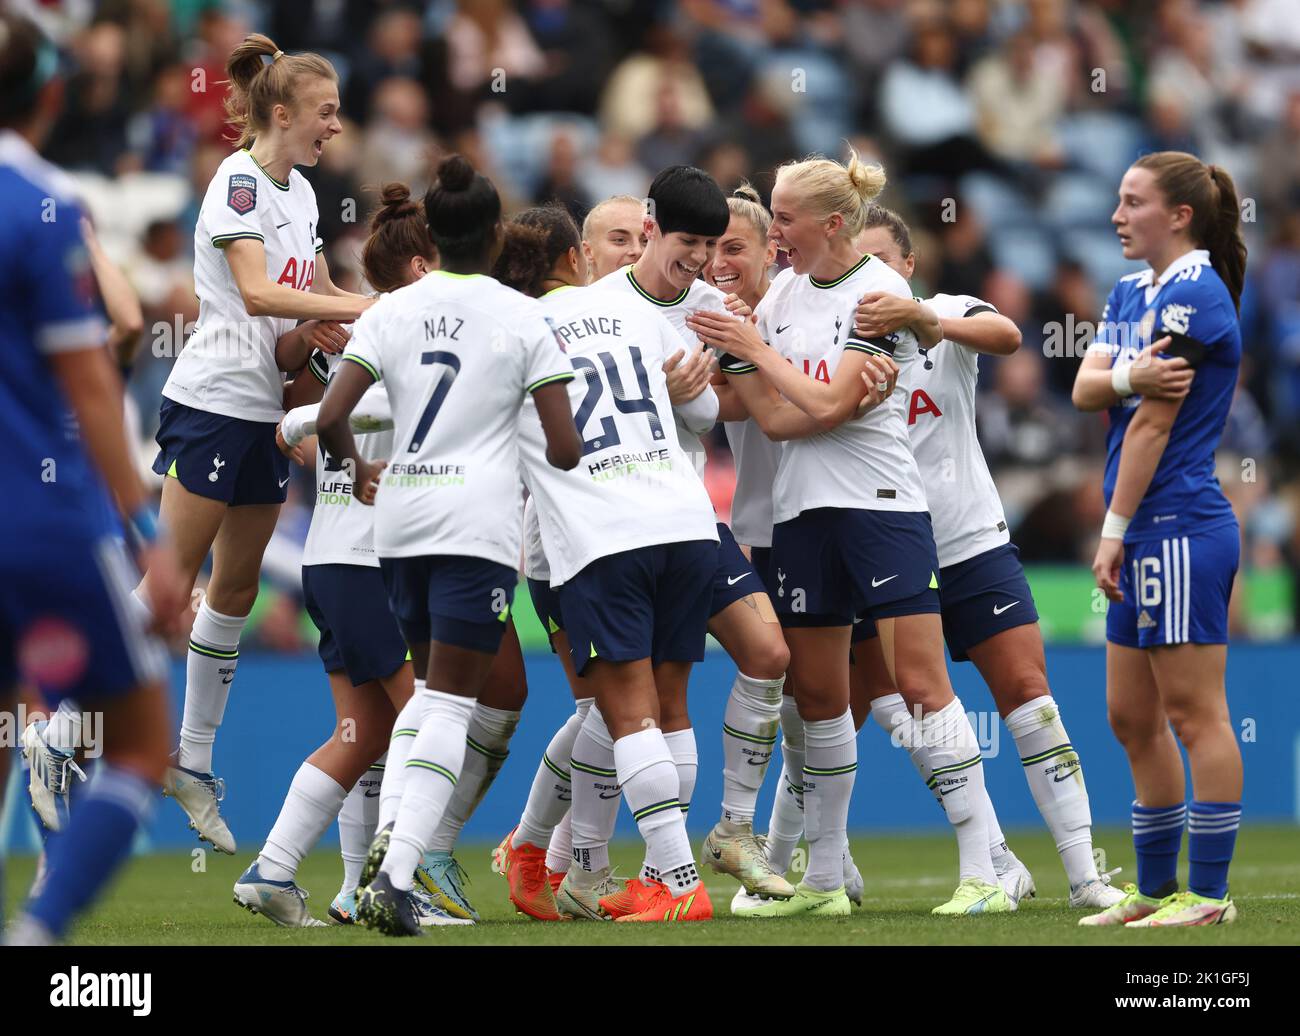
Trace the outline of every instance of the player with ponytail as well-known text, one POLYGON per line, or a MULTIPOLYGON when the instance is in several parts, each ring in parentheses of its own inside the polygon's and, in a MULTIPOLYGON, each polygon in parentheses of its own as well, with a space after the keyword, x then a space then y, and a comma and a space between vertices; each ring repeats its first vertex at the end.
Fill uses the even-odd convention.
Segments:
POLYGON ((1215 456, 1237 383, 1242 347, 1238 311, 1247 261, 1235 186, 1227 171, 1182 152, 1157 152, 1137 159, 1124 175, 1112 219, 1127 259, 1146 261, 1148 269, 1121 278, 1110 294, 1096 339, 1076 377, 1073 399, 1081 410, 1109 412, 1107 463, 1103 488, 1108 507, 1092 572, 1111 603, 1107 615, 1107 702, 1111 727, 1128 755, 1136 792, 1132 815, 1138 879, 1121 903, 1079 922, 1086 925, 1195 926, 1233 922, 1238 912, 1228 892, 1228 874, 1241 814, 1242 760, 1227 706, 1225 682, 1229 600, 1240 556, 1239 524, 1215 474, 1215 456), (1189 888, 1179 892, 1176 869, 1185 826, 1189 833, 1189 888), (1191 765, 1193 796, 1188 806, 1180 743, 1191 765))
POLYGON ((289 478, 288 460, 276 446, 276 426, 283 414, 283 369, 300 370, 314 346, 338 353, 347 340, 340 323, 356 319, 372 301, 333 287, 317 232, 318 216, 314 191, 294 166, 315 166, 326 143, 340 132, 337 74, 327 60, 312 54, 286 55, 266 36, 250 35, 230 55, 228 111, 239 149, 222 162, 203 199, 195 231, 195 281, 200 307, 196 330, 180 352, 163 390, 155 472, 164 476, 161 516, 173 531, 187 588, 192 588, 209 550, 213 553, 212 575, 194 620, 190 640, 180 746, 164 788, 190 816, 191 827, 220 852, 233 853, 237 845, 217 808, 225 786, 213 773, 213 746, 237 668, 240 635, 257 594, 262 557, 276 524, 289 478))

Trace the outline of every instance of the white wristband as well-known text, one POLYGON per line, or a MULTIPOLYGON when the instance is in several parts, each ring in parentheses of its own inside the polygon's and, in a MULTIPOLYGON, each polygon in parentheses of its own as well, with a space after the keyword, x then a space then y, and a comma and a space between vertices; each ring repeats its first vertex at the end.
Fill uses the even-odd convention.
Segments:
POLYGON ((1134 395, 1130 378, 1132 363, 1124 363, 1113 366, 1111 370, 1111 383, 1114 390, 1121 399, 1134 395))
POLYGON ((1116 514, 1109 509, 1105 516, 1101 532, 1101 538, 1123 540, 1127 529, 1132 519, 1116 514))

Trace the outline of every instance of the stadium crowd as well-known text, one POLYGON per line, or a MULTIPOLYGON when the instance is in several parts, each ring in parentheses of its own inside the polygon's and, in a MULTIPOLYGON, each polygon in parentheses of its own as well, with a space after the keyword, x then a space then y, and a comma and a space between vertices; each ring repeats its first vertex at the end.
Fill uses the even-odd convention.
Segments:
MULTIPOLYGON (((1293 0, 948 0, 344 0, 285 3, 196 0, 84 0, 56 5, 16 2, 60 44, 69 72, 65 110, 45 153, 78 177, 106 250, 125 270, 144 306, 129 388, 139 412, 141 469, 152 460, 160 389, 198 309, 192 282, 192 236, 201 194, 230 147, 222 115, 224 59, 249 30, 267 31, 287 50, 319 50, 340 70, 345 130, 312 171, 333 280, 356 291, 359 247, 378 183, 398 178, 422 193, 438 154, 462 151, 500 187, 508 209, 558 199, 580 220, 592 203, 617 192, 642 196, 655 170, 674 163, 697 163, 728 190, 747 178, 766 193, 778 164, 814 151, 838 156, 845 140, 884 165, 891 181, 882 202, 905 212, 915 230, 917 294, 968 293, 987 299, 1020 326, 1024 345, 1010 358, 981 362, 979 434, 1024 561, 1087 566, 1102 518, 1103 418, 1074 411, 1068 393, 1110 283, 1127 269, 1109 222, 1120 175, 1140 151, 1179 148, 1226 167, 1240 185, 1250 260, 1241 315, 1246 360, 1220 455, 1220 478, 1242 521, 1245 570, 1300 573, 1300 26, 1293 0)), ((299 558, 314 490, 310 468, 297 471, 271 550, 254 634, 266 647, 295 650, 310 639, 300 609, 299 558)), ((709 489, 724 518, 732 487, 715 473, 709 489)), ((708 444, 717 461, 728 449, 720 428, 708 444)))

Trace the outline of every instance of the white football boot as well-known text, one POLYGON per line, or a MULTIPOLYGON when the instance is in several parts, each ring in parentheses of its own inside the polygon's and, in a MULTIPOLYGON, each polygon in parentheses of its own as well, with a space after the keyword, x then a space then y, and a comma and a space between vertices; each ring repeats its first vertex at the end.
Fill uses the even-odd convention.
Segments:
POLYGON ((308 893, 291 880, 273 881, 262 877, 256 861, 235 882, 233 890, 235 903, 255 914, 262 914, 277 925, 296 928, 307 927, 325 927, 325 923, 311 916, 306 904, 308 893))
POLYGON ((21 738, 22 754, 29 767, 29 793, 33 807, 46 829, 55 832, 62 830, 67 817, 72 775, 84 782, 87 776, 75 761, 72 754, 52 747, 46 743, 42 733, 47 724, 43 722, 29 724, 24 730, 21 738))
POLYGON ((196 831, 200 840, 210 843, 217 852, 234 855, 237 847, 233 836, 219 812, 219 803, 225 796, 225 782, 210 773, 199 773, 173 764, 167 768, 163 786, 163 794, 174 798, 190 818, 190 828, 196 831))

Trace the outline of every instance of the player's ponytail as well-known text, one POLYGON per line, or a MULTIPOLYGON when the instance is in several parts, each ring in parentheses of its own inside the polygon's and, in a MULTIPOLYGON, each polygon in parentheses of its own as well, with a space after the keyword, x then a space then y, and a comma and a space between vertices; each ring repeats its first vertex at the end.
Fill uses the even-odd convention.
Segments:
POLYGON ((882 166, 863 163, 850 144, 848 148, 848 163, 844 164, 819 156, 814 156, 778 167, 776 183, 787 183, 795 189, 804 207, 822 220, 838 212, 845 223, 841 232, 852 238, 862 229, 870 205, 882 192, 886 184, 885 173, 882 166))
POLYGON ((462 155, 454 154, 443 159, 439 164, 434 182, 425 195, 424 206, 431 239, 436 247, 444 267, 487 264, 501 214, 500 198, 492 182, 480 173, 462 155))
POLYGON ((544 282, 548 280, 559 259, 570 251, 579 249, 581 244, 578 228, 569 213, 559 205, 552 204, 526 210, 515 217, 506 226, 502 250, 492 268, 491 275, 503 284, 531 297, 543 295, 544 282))
POLYGON ((392 291, 409 283, 411 276, 410 260, 418 255, 434 265, 436 251, 430 238, 422 203, 411 198, 409 187, 405 183, 393 182, 384 185, 381 192, 381 203, 371 216, 369 235, 362 249, 362 267, 367 282, 379 292, 392 291))
POLYGON ((1238 197, 1233 179, 1222 167, 1205 164, 1195 156, 1185 152, 1164 151, 1142 156, 1133 163, 1133 167, 1147 169, 1154 175, 1157 187, 1169 207, 1188 205, 1193 211, 1188 233, 1195 244, 1209 251, 1212 264, 1227 288, 1238 311, 1245 274, 1247 251, 1241 232, 1238 197))
POLYGON ((225 100, 227 119, 237 133, 236 147, 248 147, 258 134, 269 126, 274 107, 279 104, 292 108, 299 81, 308 78, 324 78, 337 82, 337 73, 328 60, 315 53, 285 54, 268 36, 250 33, 230 55, 226 66, 230 90, 225 100))

